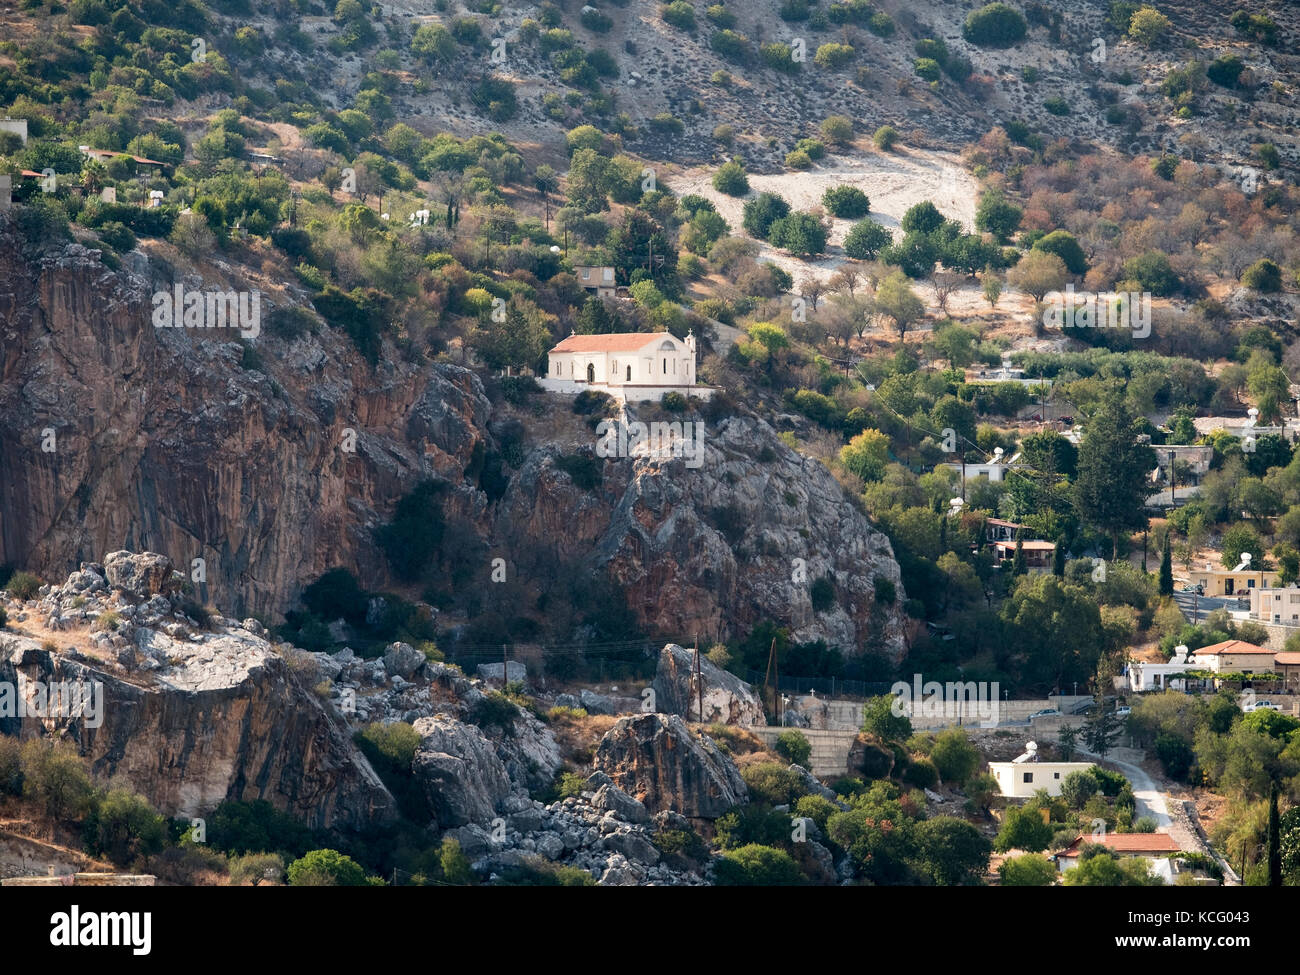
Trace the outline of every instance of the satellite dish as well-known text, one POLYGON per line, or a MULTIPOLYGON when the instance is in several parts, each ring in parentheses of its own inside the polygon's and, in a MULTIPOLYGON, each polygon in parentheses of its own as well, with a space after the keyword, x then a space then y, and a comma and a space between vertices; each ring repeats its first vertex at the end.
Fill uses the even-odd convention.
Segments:
POLYGON ((1241 555, 1241 562, 1232 570, 1235 572, 1248 571, 1252 560, 1252 554, 1244 551, 1241 555))

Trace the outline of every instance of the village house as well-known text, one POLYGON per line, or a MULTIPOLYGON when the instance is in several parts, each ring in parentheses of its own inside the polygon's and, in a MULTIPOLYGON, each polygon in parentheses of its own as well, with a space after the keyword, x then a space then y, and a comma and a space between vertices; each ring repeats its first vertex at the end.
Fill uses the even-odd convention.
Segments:
POLYGON ((1085 771, 1093 766, 1093 762, 1045 762, 1039 760, 1036 742, 1027 742, 1025 752, 1010 762, 989 762, 989 771, 996 781, 1002 796, 1016 798, 1030 798, 1040 789, 1046 789, 1049 795, 1054 797, 1061 795, 1061 787, 1066 776, 1075 771, 1085 771))
POLYGON ((1201 587, 1202 595, 1221 597, 1248 594, 1250 590, 1275 588, 1279 586, 1279 575, 1277 569, 1264 569, 1248 566, 1240 568, 1229 569, 1206 562, 1204 569, 1200 570, 1192 569, 1188 575, 1190 585, 1201 587))
POLYGON ((1174 690, 1181 691, 1185 690, 1186 680, 1180 676, 1189 669, 1187 645, 1175 646, 1174 656, 1166 663, 1135 661, 1128 663, 1126 676, 1128 689, 1135 692, 1174 690))
POLYGON ((615 272, 615 268, 610 266, 574 266, 574 273, 584 290, 601 298, 616 296, 617 290, 615 272))
POLYGON ((599 335, 570 335, 549 351, 547 376, 539 381, 545 390, 573 395, 588 389, 606 393, 626 402, 659 401, 669 391, 709 400, 713 387, 697 385, 695 369, 696 340, 692 333, 679 340, 667 332, 655 333, 619 333, 599 335))
MULTIPOLYGON (((1159 860, 1166 860, 1168 854, 1178 852, 1182 849, 1169 834, 1160 832, 1146 833, 1117 833, 1109 831, 1095 835, 1081 835, 1068 847, 1056 854, 1058 868, 1062 873, 1079 865, 1082 846, 1089 843, 1098 844, 1106 847, 1121 858, 1142 857, 1151 859, 1153 869, 1157 868, 1159 860)), ((1155 871, 1167 875, 1168 866, 1155 871)))
POLYGON ((1288 693, 1295 693, 1300 687, 1300 652, 1290 652, 1285 651, 1274 654, 1274 670, 1280 677, 1279 690, 1288 693))
POLYGON ((1300 588, 1294 584, 1284 587, 1252 588, 1249 591, 1251 605, 1250 618, 1259 622, 1277 624, 1288 626, 1300 626, 1300 588))
POLYGON ((1275 652, 1241 640, 1230 640, 1194 650, 1188 657, 1189 669, 1205 670, 1218 674, 1238 673, 1243 674, 1254 674, 1273 673, 1275 652))
POLYGON ((1023 551, 1027 571, 1031 574, 1042 574, 1052 572, 1056 545, 1050 541, 1032 539, 1015 542, 994 542, 994 549, 998 559, 1005 561, 1014 559, 1016 547, 1020 545, 1023 551))
POLYGON ((1021 453, 1016 453, 1008 460, 1004 458, 1003 448, 996 448, 992 457, 983 462, 945 462, 942 466, 959 473, 963 478, 963 488, 965 479, 984 477, 993 482, 1002 482, 1008 470, 1021 465, 1021 453))
POLYGON ((168 168, 168 164, 163 162, 122 152, 92 149, 88 146, 83 145, 78 147, 82 153, 89 158, 106 164, 111 160, 118 157, 125 157, 131 159, 136 165, 136 174, 149 174, 162 173, 168 168))

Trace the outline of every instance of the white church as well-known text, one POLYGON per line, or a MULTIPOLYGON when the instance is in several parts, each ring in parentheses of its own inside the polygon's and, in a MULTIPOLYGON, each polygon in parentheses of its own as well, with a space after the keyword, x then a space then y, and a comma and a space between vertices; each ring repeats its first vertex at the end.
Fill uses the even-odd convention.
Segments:
POLYGON ((571 334, 548 352, 548 374, 538 382, 549 391, 574 395, 589 389, 606 393, 624 402, 660 401, 665 393, 674 392, 707 400, 713 393, 713 387, 697 385, 695 369, 696 339, 692 333, 680 340, 667 332, 653 333, 620 333, 593 335, 571 334))

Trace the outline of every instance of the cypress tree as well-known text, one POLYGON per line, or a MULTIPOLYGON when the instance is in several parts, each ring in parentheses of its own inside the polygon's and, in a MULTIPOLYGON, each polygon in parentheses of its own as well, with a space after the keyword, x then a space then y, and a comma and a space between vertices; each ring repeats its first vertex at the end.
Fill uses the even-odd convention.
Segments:
POLYGON ((1167 534, 1166 536, 1159 573, 1159 594, 1165 596, 1171 596, 1173 592, 1172 557, 1170 541, 1167 534))

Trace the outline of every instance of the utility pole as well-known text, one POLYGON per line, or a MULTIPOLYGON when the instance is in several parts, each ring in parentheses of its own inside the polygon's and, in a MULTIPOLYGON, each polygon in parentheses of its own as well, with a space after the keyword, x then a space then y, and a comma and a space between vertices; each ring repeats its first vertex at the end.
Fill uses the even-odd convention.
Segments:
MULTIPOLYGON (((775 648, 776 638, 774 637, 771 643, 765 683, 771 684, 773 679, 775 655, 775 648)), ((779 714, 779 705, 777 701, 777 695, 780 689, 774 688, 774 697, 773 704, 774 714, 779 714)))

